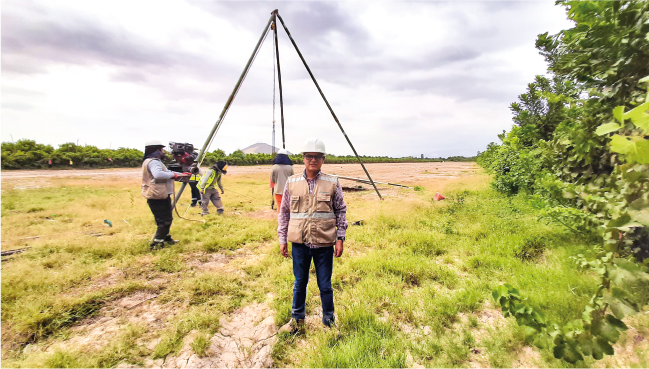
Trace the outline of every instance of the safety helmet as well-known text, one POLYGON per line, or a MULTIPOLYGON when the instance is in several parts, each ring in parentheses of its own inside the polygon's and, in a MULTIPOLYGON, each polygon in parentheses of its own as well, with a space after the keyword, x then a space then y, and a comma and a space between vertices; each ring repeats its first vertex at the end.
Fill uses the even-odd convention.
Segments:
POLYGON ((287 155, 290 153, 285 149, 281 149, 276 153, 279 155, 287 155))
POLYGON ((308 139, 307 139, 303 146, 302 153, 311 152, 315 152, 325 154, 325 146, 323 141, 318 138, 313 137, 308 139))
POLYGON ((150 146, 156 146, 165 147, 165 145, 159 140, 150 140, 146 142, 145 143, 145 147, 150 146))

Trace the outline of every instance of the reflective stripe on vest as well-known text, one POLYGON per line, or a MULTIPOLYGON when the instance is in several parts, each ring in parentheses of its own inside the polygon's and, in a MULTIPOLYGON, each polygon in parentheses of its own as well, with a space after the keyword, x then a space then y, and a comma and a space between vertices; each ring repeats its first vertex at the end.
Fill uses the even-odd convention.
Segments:
POLYGON ((216 171, 212 169, 209 170, 213 170, 205 183, 204 187, 201 186, 201 182, 203 181, 198 182, 197 187, 201 190, 203 190, 208 188, 214 184, 214 181, 217 175, 216 171))
POLYGON ((326 175, 321 175, 319 179, 326 181, 333 182, 337 182, 337 177, 334 177, 326 175))
POLYGON ((289 177, 289 180, 288 178, 286 184, 302 181, 306 181, 306 178, 302 177, 304 176, 299 176, 301 177, 293 178, 289 177))
MULTIPOLYGON (((336 217, 334 213, 313 213, 311 217, 317 219, 331 219, 336 217)), ((305 219, 309 218, 309 213, 290 213, 290 219, 305 219)))

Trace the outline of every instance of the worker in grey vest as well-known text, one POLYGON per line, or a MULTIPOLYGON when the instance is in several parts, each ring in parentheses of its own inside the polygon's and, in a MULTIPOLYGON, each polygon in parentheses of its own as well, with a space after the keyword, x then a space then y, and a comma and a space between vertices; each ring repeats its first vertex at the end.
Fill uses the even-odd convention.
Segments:
POLYGON ((322 173, 321 168, 325 160, 325 145, 320 139, 312 138, 306 141, 302 151, 305 168, 304 172, 288 177, 283 194, 283 199, 278 216, 278 232, 281 254, 285 257, 289 257, 288 242, 292 243, 291 255, 295 280, 293 290, 292 319, 279 330, 283 332, 295 332, 304 326, 306 297, 311 263, 313 262, 323 310, 322 323, 328 327, 335 326, 333 291, 331 282, 333 261, 333 257, 340 257, 343 253, 343 244, 345 240, 348 223, 346 217, 346 206, 342 189, 336 177, 322 173))
POLYGON ((223 195, 224 191, 222 181, 222 175, 227 173, 228 164, 224 161, 218 161, 203 175, 197 186, 202 195, 201 200, 202 212, 202 216, 210 214, 208 208, 210 202, 212 202, 216 208, 219 215, 223 214, 224 210, 220 195, 215 186, 216 184, 223 195))
POLYGON ((165 157, 164 146, 159 140, 152 140, 145 143, 144 160, 142 166, 142 196, 146 198, 157 225, 157 230, 150 245, 151 250, 162 247, 166 244, 171 245, 176 243, 169 233, 173 219, 172 212, 171 194, 174 194, 174 181, 184 177, 189 177, 191 173, 177 173, 168 170, 161 160, 165 157))

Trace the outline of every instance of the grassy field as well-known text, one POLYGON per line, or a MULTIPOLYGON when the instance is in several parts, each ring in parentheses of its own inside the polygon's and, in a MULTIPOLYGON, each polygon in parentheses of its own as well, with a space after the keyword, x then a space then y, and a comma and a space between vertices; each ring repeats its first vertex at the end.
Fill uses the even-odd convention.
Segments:
MULTIPOLYGON (((139 193, 139 180, 120 178, 50 178, 48 188, 12 189, 3 183, 2 202, 2 250, 32 247, 2 263, 2 366, 7 367, 69 367, 156 366, 188 349, 198 357, 210 357, 210 340, 219 332, 225 319, 250 306, 267 306, 278 326, 289 320, 292 292, 291 260, 279 256, 273 214, 268 209, 267 175, 253 173, 224 177, 226 215, 209 215, 205 223, 175 220, 171 234, 182 243, 155 252, 147 246, 154 230, 153 217, 139 193)), ((551 318, 562 323, 576 318, 595 290, 598 280, 592 273, 579 271, 568 257, 588 251, 591 245, 560 226, 541 223, 523 197, 502 197, 488 188, 489 176, 468 170, 457 178, 417 180, 417 189, 385 189, 386 201, 379 201, 371 191, 346 192, 349 223, 363 219, 362 225, 350 226, 343 257, 334 261, 333 281, 339 333, 323 330, 319 321, 320 302, 316 283, 309 284, 307 332, 275 336, 270 354, 276 367, 512 367, 571 367, 568 363, 554 359, 551 352, 529 347, 514 320, 504 318, 489 295, 492 289, 503 282, 515 285, 551 318), (437 190, 448 198, 437 203, 431 199, 437 190)), ((617 355, 598 362, 588 361, 577 366, 620 366, 643 367, 649 366, 649 315, 645 312, 628 321, 631 328, 616 346, 617 355)), ((186 217, 199 220, 199 209, 188 209, 186 217)), ((189 202, 185 194, 180 204, 189 202)))

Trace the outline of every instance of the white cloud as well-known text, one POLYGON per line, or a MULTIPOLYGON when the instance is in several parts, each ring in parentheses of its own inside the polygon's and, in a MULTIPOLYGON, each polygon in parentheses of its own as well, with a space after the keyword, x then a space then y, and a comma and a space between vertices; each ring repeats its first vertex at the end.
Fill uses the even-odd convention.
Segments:
MULTIPOLYGON (((2 2, 2 140, 26 138, 54 145, 72 141, 106 147, 140 147, 147 138, 189 142, 201 146, 223 107, 273 9, 277 7, 359 154, 404 156, 424 154, 428 156, 473 155, 512 123, 508 106, 536 75, 545 73, 544 61, 534 48, 535 35, 548 31, 554 33, 570 26, 563 9, 548 2, 384 2, 223 2, 41 1, 29 2, 15 0, 2 2)), ((295 152, 307 136, 321 136, 332 154, 352 153, 284 33, 280 27, 280 51, 284 92, 287 148, 295 152)), ((273 71, 271 40, 269 35, 212 146, 230 152, 257 142, 271 142, 273 71)), ((276 96, 277 144, 281 143, 279 95, 276 96)))

